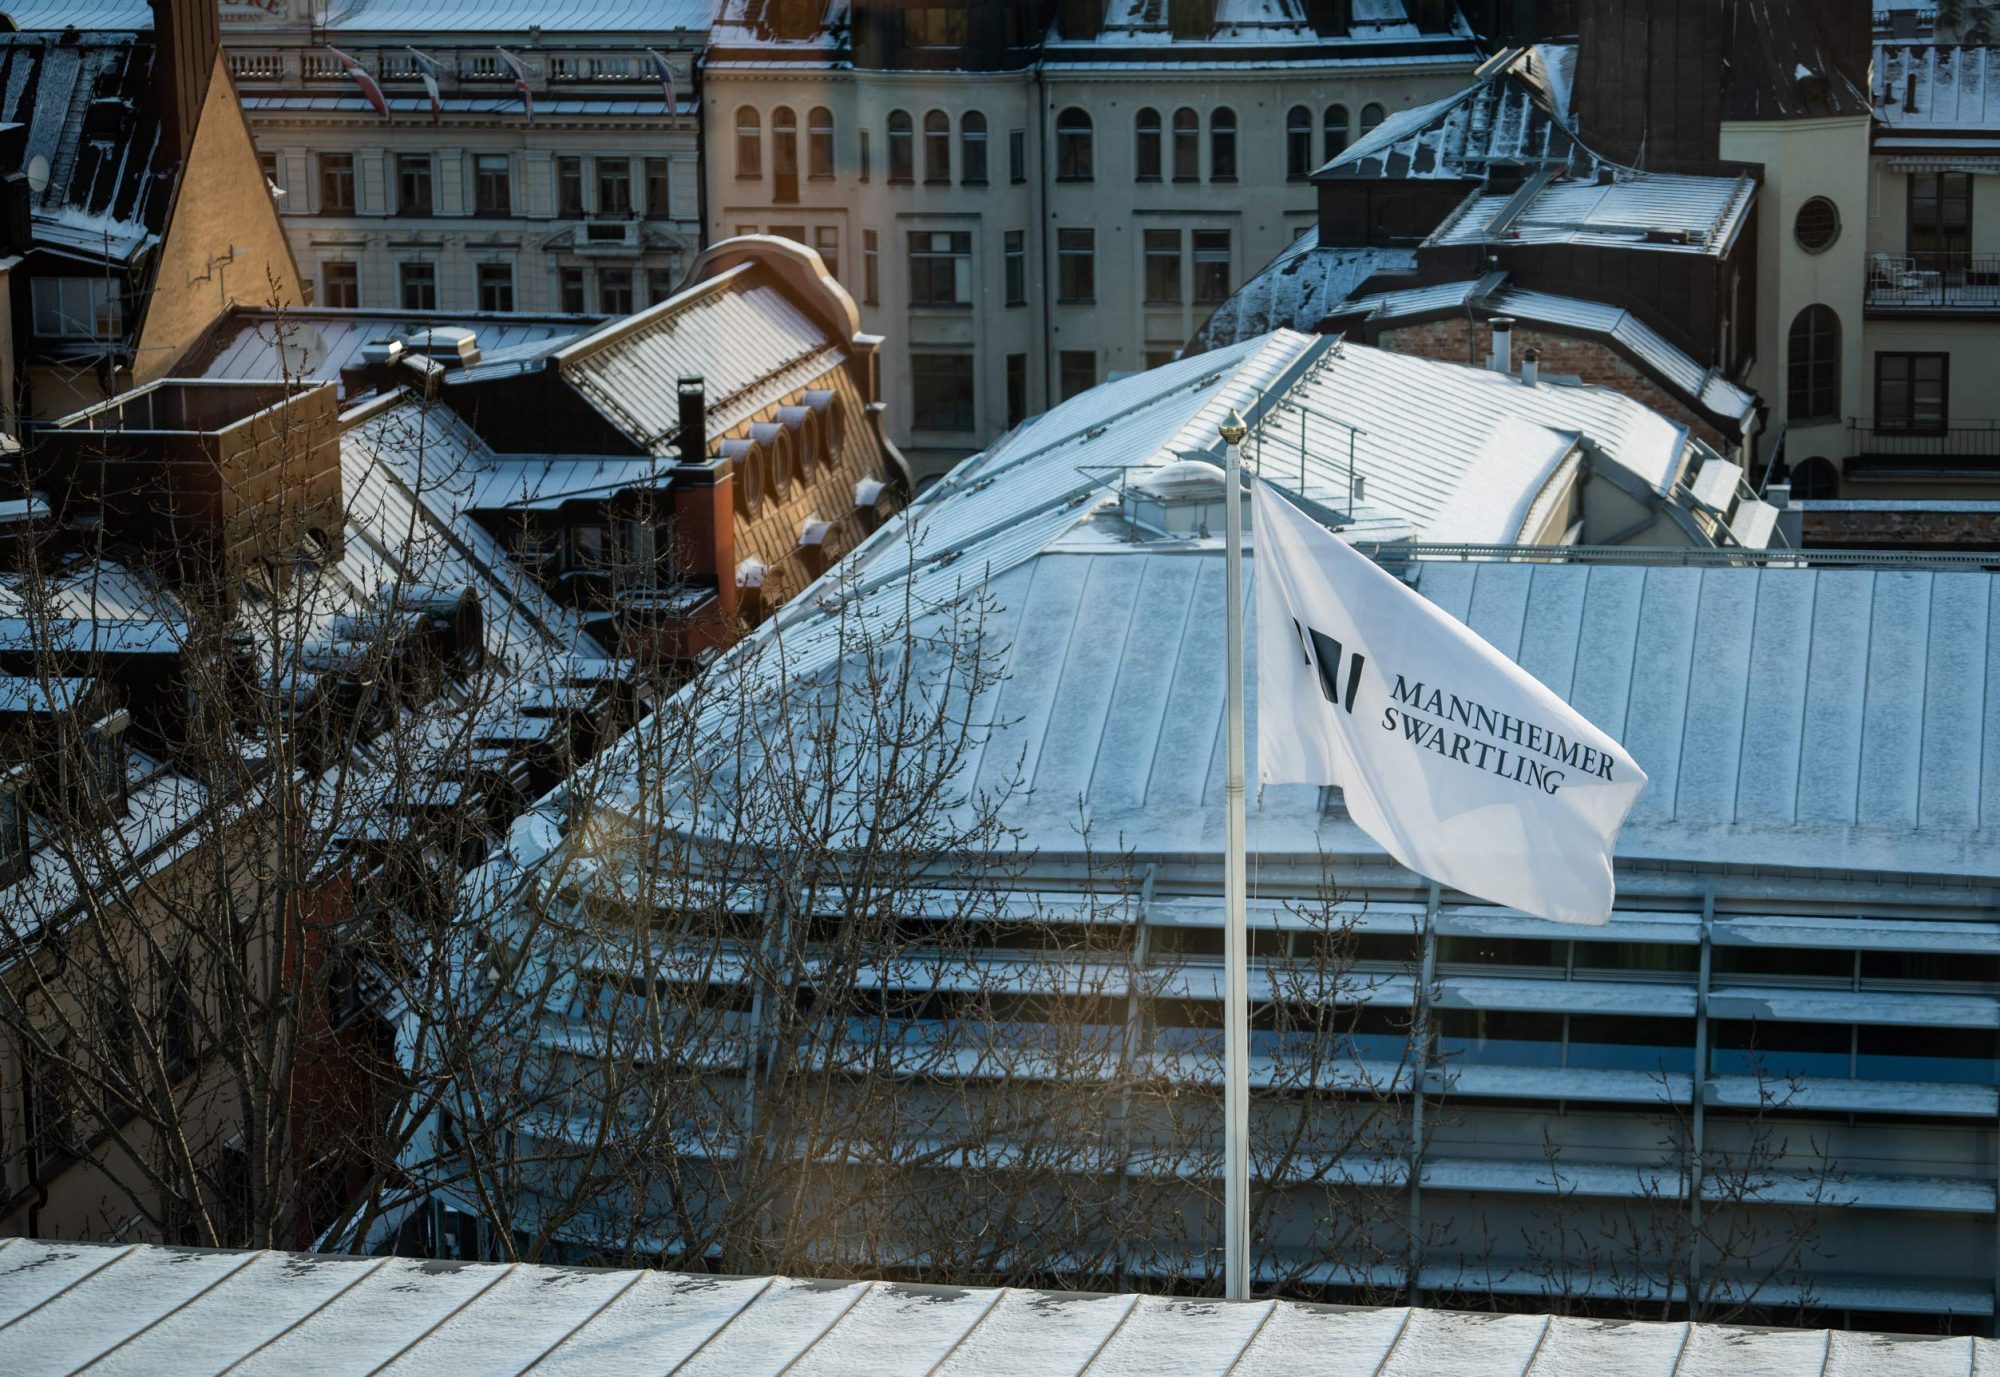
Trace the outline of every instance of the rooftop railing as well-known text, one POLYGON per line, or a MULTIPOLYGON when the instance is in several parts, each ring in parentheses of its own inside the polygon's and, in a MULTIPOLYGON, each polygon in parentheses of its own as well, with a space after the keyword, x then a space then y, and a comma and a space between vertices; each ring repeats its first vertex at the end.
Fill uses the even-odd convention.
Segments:
POLYGON ((1865 300, 1866 307, 1879 309, 2000 311, 2000 253, 1929 252, 1901 254, 1876 254, 1870 257, 1865 300))

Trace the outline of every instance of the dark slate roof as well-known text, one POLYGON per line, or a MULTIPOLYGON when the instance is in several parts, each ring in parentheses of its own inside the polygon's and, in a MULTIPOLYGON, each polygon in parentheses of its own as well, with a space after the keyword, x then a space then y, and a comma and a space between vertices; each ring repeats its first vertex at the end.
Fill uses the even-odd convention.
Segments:
POLYGON ((1872 114, 1872 101, 1840 70, 1835 54, 1823 41, 1815 21, 1824 22, 1818 10, 1825 0, 1734 0, 1734 24, 1725 97, 1725 120, 1766 120, 1872 114))
POLYGON ((162 149, 150 80, 155 50, 151 36, 100 32, 87 35, 0 34, 0 119, 27 126, 20 166, 28 169, 44 158, 48 167, 48 184, 32 198, 36 245, 126 260, 163 226, 171 199, 174 170, 162 149))

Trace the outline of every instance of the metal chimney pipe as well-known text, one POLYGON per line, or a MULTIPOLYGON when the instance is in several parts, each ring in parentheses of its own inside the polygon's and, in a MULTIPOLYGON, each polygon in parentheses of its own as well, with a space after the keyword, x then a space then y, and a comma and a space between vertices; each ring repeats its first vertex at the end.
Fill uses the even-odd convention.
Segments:
POLYGON ((678 381, 678 446, 680 461, 685 464, 700 464, 706 461, 707 443, 705 387, 703 378, 698 375, 682 375, 678 381))
POLYGON ((1511 317, 1498 316, 1491 318, 1492 336, 1492 351, 1489 362, 1493 372, 1512 373, 1511 335, 1515 321, 1511 317))
POLYGON ((1521 379, 1524 384, 1531 387, 1538 383, 1539 351, 1532 347, 1524 351, 1521 372, 1521 379))

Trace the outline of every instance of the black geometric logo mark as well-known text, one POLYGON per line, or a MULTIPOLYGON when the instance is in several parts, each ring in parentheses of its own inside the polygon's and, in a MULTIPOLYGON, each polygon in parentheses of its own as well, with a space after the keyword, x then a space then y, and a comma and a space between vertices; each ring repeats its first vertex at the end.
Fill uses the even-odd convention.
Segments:
POLYGON ((1352 715, 1365 656, 1357 654, 1350 658, 1344 695, 1339 688, 1339 672, 1343 649, 1341 643, 1316 630, 1302 627, 1294 618, 1294 627, 1298 633, 1307 665, 1316 669, 1323 696, 1331 703, 1352 715))

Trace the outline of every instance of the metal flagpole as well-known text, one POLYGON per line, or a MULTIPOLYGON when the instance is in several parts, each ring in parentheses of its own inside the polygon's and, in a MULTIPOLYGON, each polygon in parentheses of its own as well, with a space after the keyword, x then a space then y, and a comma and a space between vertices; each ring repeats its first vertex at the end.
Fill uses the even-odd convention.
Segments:
POLYGON ((1226 562, 1227 730, 1225 900, 1225 1295, 1231 1301, 1249 1300, 1249 1145, 1246 854, 1244 647, 1241 474, 1241 446, 1248 428, 1234 408, 1219 428, 1225 447, 1226 562))

